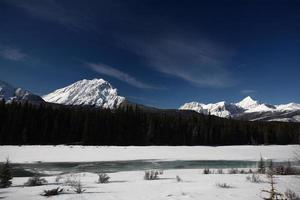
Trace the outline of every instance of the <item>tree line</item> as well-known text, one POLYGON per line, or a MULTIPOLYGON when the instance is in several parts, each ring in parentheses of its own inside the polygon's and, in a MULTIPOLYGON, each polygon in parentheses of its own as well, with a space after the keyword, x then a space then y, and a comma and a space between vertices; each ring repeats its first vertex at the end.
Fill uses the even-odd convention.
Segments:
POLYGON ((300 144, 300 123, 268 122, 256 121, 258 122, 241 121, 237 120, 220 118, 209 115, 204 115, 191 111, 165 110, 147 111, 136 106, 128 106, 114 110, 77 106, 66 106, 46 104, 34 105, 27 103, 15 103, 6 104, 4 101, 0 101, 0 145, 23 145, 28 144, 35 145, 77 144, 88 145, 233 145, 256 144, 300 144))

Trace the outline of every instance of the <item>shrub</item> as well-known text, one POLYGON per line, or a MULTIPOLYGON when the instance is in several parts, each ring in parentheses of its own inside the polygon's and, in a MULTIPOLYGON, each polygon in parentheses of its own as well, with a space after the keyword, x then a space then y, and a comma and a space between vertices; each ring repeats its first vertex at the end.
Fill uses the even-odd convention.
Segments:
POLYGON ((226 183, 217 183, 217 185, 216 183, 217 187, 224 188, 232 188, 234 187, 226 183))
POLYGON ((76 181, 72 186, 72 187, 75 193, 76 192, 78 194, 82 193, 86 191, 87 190, 83 189, 83 185, 82 185, 80 180, 78 181, 76 181))
POLYGON ((273 170, 274 173, 280 175, 299 175, 300 173, 300 168, 294 167, 292 167, 290 162, 288 162, 287 166, 282 165, 276 166, 273 170))
POLYGON ((248 176, 247 175, 246 180, 251 182, 254 183, 260 183, 263 181, 259 178, 261 177, 257 174, 252 174, 252 176, 248 176))
POLYGON ((59 188, 48 190, 44 190, 42 194, 40 195, 45 196, 51 196, 58 195, 63 192, 63 188, 61 188, 57 187, 59 188))
POLYGON ((35 177, 30 177, 26 183, 23 184, 26 186, 38 186, 42 185, 47 184, 47 181, 45 179, 38 176, 33 176, 35 177))
POLYGON ((222 169, 218 169, 217 172, 219 174, 223 174, 223 169, 221 168, 222 169))
POLYGON ((61 175, 57 175, 55 178, 55 182, 57 183, 61 182, 60 181, 63 177, 61 175))
POLYGON ((12 183, 11 180, 13 178, 12 175, 12 170, 9 160, 7 159, 5 163, 0 166, 0 188, 5 188, 11 186, 12 183))
POLYGON ((289 189, 287 189, 285 193, 284 193, 287 200, 300 200, 300 198, 296 193, 289 189))
POLYGON ((72 188, 72 186, 77 184, 78 181, 77 180, 78 176, 76 176, 73 174, 69 174, 64 182, 64 185, 69 186, 71 186, 72 188))
POLYGON ((182 182, 181 176, 180 178, 177 174, 176 179, 177 182, 182 182))
POLYGON ((204 174, 211 174, 211 172, 209 168, 204 168, 203 173, 204 174))
POLYGON ((231 174, 238 174, 239 172, 239 170, 235 168, 230 168, 232 169, 229 169, 228 173, 231 174))
POLYGON ((158 177, 159 173, 159 171, 155 170, 151 170, 149 171, 145 171, 144 178, 146 180, 155 180, 159 179, 159 175, 158 177))
POLYGON ((98 179, 98 183, 108 183, 110 178, 106 173, 98 173, 99 178, 98 179))

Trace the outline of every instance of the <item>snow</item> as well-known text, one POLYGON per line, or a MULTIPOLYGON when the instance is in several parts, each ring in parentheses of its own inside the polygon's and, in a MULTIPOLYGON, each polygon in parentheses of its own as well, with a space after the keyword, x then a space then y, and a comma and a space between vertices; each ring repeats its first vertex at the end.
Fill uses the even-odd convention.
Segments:
POLYGON ((228 118, 233 113, 230 113, 235 111, 226 110, 230 107, 230 105, 223 101, 213 104, 206 104, 195 102, 186 103, 178 109, 185 110, 193 110, 200 113, 205 114, 209 114, 214 115, 220 117, 228 118))
POLYGON ((8 103, 15 100, 20 101, 26 101, 37 102, 41 102, 44 100, 37 95, 35 95, 27 90, 26 90, 22 88, 17 88, 5 82, 0 80, 0 100, 3 99, 8 103))
MULTIPOLYGON (((192 102, 183 104, 179 109, 184 110, 193 110, 199 113, 205 114, 209 114, 225 118, 233 117, 248 113, 262 113, 273 112, 275 120, 280 121, 287 121, 287 119, 281 119, 280 113, 288 111, 300 111, 300 104, 292 103, 279 105, 261 104, 257 101, 248 96, 241 101, 237 103, 227 103, 223 101, 222 102, 205 104, 197 102, 192 102), (277 114, 280 118, 275 118, 277 114)), ((291 121, 300 121, 298 120, 292 119, 291 121)))
MULTIPOLYGON (((144 171, 125 171, 107 174, 111 177, 109 184, 97 184, 98 177, 95 173, 82 172, 78 174, 63 174, 58 182, 55 181, 56 176, 51 176, 43 177, 49 181, 47 185, 31 187, 23 187, 24 183, 27 181, 28 177, 16 177, 12 179, 13 185, 9 188, 0 189, 0 198, 4 198, 7 200, 14 200, 18 199, 27 200, 42 200, 46 198, 40 195, 45 190, 53 189, 59 187, 64 188, 64 193, 50 198, 54 200, 96 200, 100 199, 115 200, 191 200, 195 199, 216 200, 249 200, 260 199, 264 195, 261 190, 270 188, 265 175, 259 175, 264 182, 260 183, 252 183, 246 180, 247 174, 228 174, 228 169, 224 169, 224 174, 203 174, 203 169, 171 169, 165 170, 158 180, 143 180, 144 171), (74 180, 80 180, 86 192, 77 195, 70 187, 63 183, 70 178, 74 180), (222 188, 215 186, 219 183, 226 183, 232 186, 232 188, 222 188), (182 179, 181 183, 176 181, 177 174, 182 179)), ((292 158, 295 150, 300 148, 300 145, 296 145, 248 146, 222 146, 218 147, 204 146, 148 146, 144 147, 134 146, 121 147, 113 146, 62 146, 0 146, 0 160, 5 160, 8 156, 11 162, 17 163, 34 162, 40 161, 47 162, 76 162, 99 161, 128 160, 150 159, 173 160, 257 160, 262 156, 267 159, 273 159, 277 161, 286 161, 292 158)), ((300 195, 300 180, 298 176, 276 176, 276 188, 282 193, 289 189, 300 195)))
POLYGON ((235 104, 238 106, 247 110, 252 109, 250 108, 254 108, 259 105, 258 101, 253 100, 250 96, 248 96, 241 101, 235 104))
MULTIPOLYGON (((45 177, 48 181, 49 185, 30 187, 23 187, 24 182, 26 182, 27 178, 13 178, 13 187, 2 189, 0 191, 0 196, 5 197, 6 200, 17 200, 15 199, 29 200, 33 199, 38 200, 43 200, 47 198, 40 196, 43 190, 56 188, 59 186, 65 189, 64 193, 60 195, 51 197, 52 200, 96 200, 100 199, 115 200, 191 200, 195 199, 216 200, 250 200, 261 199, 260 197, 265 196, 260 190, 270 188, 265 175, 261 175, 261 179, 265 181, 264 183, 252 183, 246 180, 247 174, 210 174, 206 175, 199 169, 186 169, 182 170, 166 170, 159 180, 143 180, 144 172, 140 171, 121 172, 108 174, 111 178, 110 183, 104 184, 96 184, 98 175, 90 173, 82 173, 74 175, 76 179, 81 181, 86 192, 77 195, 69 186, 64 186, 63 183, 70 175, 64 175, 58 184, 55 181, 55 177, 45 177), (234 187, 228 189, 216 187, 217 183, 226 183, 234 187), (177 182, 175 178, 177 175, 182 178, 183 182, 177 182)), ((298 176, 276 176, 276 188, 280 192, 285 192, 288 188, 300 195, 300 188, 299 190, 300 180, 298 176)))
POLYGON ((55 103, 69 105, 89 105, 113 109, 118 107, 125 99, 125 98, 117 95, 117 89, 113 88, 108 82, 102 79, 97 79, 89 80, 83 79, 72 84, 66 87, 56 90, 53 92, 42 97, 45 101, 55 103))
POLYGON ((8 157, 12 163, 40 162, 82 162, 105 161, 144 160, 148 159, 161 160, 240 160, 257 161, 261 156, 267 159, 272 159, 276 161, 285 161, 293 159, 294 152, 300 145, 281 145, 259 146, 219 146, 215 147, 211 146, 66 146, 62 145, 56 146, 37 146, 0 146, 0 161, 5 161, 8 157))
POLYGON ((294 103, 290 103, 288 104, 276 105, 275 107, 279 110, 300 110, 300 104, 294 103))

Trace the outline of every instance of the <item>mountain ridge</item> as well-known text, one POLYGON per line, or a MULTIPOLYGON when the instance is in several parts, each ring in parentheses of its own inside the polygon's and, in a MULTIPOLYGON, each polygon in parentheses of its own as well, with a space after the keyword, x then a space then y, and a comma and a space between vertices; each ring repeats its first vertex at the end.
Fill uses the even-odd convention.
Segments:
POLYGON ((274 105, 263 103, 258 102, 260 101, 255 100, 249 96, 248 96, 239 102, 235 103, 227 103, 224 101, 213 103, 205 104, 197 102, 192 102, 186 103, 179 107, 180 110, 193 110, 199 113, 205 114, 209 114, 225 118, 229 118, 244 119, 252 121, 256 121, 259 119, 266 118, 268 115, 268 121, 285 121, 300 122, 300 114, 298 117, 298 110, 300 113, 300 104, 294 103, 282 104, 278 105, 274 105), (290 114, 295 112, 295 115, 288 119, 279 117, 284 114, 290 114), (255 118, 250 116, 256 116, 255 118))
POLYGON ((3 100, 8 103, 15 101, 22 102, 40 103, 45 101, 40 97, 41 96, 36 95, 29 91, 20 87, 16 87, 4 81, 1 81, 0 79, 0 100, 3 100))

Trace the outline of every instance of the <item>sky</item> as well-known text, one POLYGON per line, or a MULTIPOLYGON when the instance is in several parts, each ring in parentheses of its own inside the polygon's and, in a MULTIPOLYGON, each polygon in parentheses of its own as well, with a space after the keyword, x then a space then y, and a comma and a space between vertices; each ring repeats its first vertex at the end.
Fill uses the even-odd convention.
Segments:
POLYGON ((300 102, 300 0, 253 0, 249 1, 233 0, 182 1, 166 0, 91 0, 87 1, 77 0, 0 0, 0 80, 8 82, 13 85, 25 88, 39 95, 43 95, 82 79, 103 78, 117 88, 119 94, 134 102, 162 108, 177 108, 184 103, 194 101, 205 103, 222 101, 237 102, 246 96, 250 96, 262 102, 273 104, 300 102))

